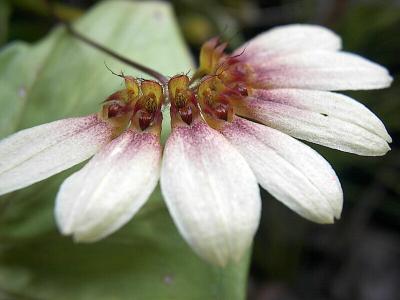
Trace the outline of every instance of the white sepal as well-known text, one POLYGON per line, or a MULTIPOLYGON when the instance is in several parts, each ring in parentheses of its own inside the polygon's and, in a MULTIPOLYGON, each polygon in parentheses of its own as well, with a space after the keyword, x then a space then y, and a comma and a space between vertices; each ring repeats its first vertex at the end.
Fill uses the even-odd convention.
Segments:
POLYGON ((373 113, 360 103, 346 96, 340 94, 329 92, 294 89, 273 89, 271 90, 256 90, 251 97, 247 98, 245 102, 246 109, 241 112, 245 115, 273 128, 280 130, 294 137, 343 151, 360 155, 373 156, 383 155, 390 150, 388 143, 391 139, 382 123, 373 113))
POLYGON ((392 79, 388 72, 385 68, 358 55, 344 52, 335 52, 323 50, 308 51, 278 55, 271 58, 260 53, 250 57, 247 62, 251 66, 254 77, 254 82, 257 86, 271 88, 296 88, 320 90, 363 90, 384 88, 390 86, 392 79))
POLYGON ((4 194, 27 186, 47 178, 87 159, 95 153, 101 147, 111 140, 113 132, 112 127, 107 123, 101 120, 95 115, 90 115, 85 117, 73 118, 65 119, 37 126, 20 131, 0 141, 0 194, 4 194))
POLYGON ((263 53, 263 55, 269 56, 285 54, 293 52, 321 49, 331 51, 335 51, 341 49, 341 40, 339 36, 327 28, 315 25, 299 24, 279 26, 260 34, 235 51, 236 55, 243 53, 246 57, 247 54, 252 55, 259 53, 263 53))
POLYGON ((256 179, 245 160, 233 146, 219 133, 209 127, 202 121, 196 121, 191 126, 174 128, 171 135, 167 141, 165 148, 161 176, 161 188, 166 202, 174 221, 180 232, 196 253, 209 262, 223 267, 230 261, 238 261, 249 247, 259 223, 261 208, 259 190, 256 179))
POLYGON ((95 155, 84 168, 72 175, 64 181, 57 196, 55 212, 58 226, 63 234, 72 235, 76 241, 90 242, 101 239, 115 231, 128 222, 146 201, 154 189, 158 181, 161 155, 161 147, 158 136, 147 132, 139 132, 132 130, 128 130, 103 148, 100 152, 95 155))
POLYGON ((343 195, 340 183, 334 171, 326 160, 314 150, 302 143, 287 135, 269 127, 251 122, 237 117, 233 123, 226 123, 222 132, 227 138, 240 152, 246 159, 255 174, 260 185, 280 201, 303 217, 318 223, 333 223, 335 218, 340 218, 342 207, 343 195))

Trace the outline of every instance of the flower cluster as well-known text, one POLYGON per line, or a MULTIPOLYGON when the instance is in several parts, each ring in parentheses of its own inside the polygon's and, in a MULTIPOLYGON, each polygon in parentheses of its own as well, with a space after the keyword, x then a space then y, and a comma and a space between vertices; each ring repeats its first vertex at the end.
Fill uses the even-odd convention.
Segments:
POLYGON ((302 25, 290 25, 276 28, 258 36, 230 55, 225 53, 226 45, 215 38, 203 44, 200 55, 200 66, 193 76, 177 75, 171 78, 165 86, 155 81, 137 79, 123 75, 125 88, 114 93, 105 100, 99 113, 84 117, 61 120, 20 131, 0 142, 0 194, 8 193, 44 179, 95 155, 83 168, 66 179, 58 192, 55 212, 58 226, 63 234, 70 235, 77 241, 96 241, 109 235, 129 221, 147 200, 160 179, 161 189, 168 208, 179 231, 195 252, 209 262, 222 266, 231 261, 238 261, 251 243, 259 222, 261 207, 258 183, 285 205, 305 218, 318 223, 331 223, 341 215, 343 196, 341 186, 335 173, 327 161, 315 151, 295 138, 360 155, 383 155, 390 149, 388 145, 391 139, 381 121, 363 105, 348 97, 331 91, 382 88, 390 85, 391 79, 386 69, 359 56, 339 51, 341 47, 340 38, 329 30, 318 26, 302 25), (172 130, 164 148, 160 141, 162 110, 169 106, 172 130))

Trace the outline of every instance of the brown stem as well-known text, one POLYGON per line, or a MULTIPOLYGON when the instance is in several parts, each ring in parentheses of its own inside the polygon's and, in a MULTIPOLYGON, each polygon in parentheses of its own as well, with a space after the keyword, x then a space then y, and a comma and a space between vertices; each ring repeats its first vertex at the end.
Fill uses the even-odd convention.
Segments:
POLYGON ((86 37, 74 29, 69 23, 65 23, 67 31, 72 35, 78 39, 95 48, 101 51, 106 53, 116 59, 132 67, 149 75, 158 80, 161 84, 165 86, 168 81, 167 77, 156 71, 152 69, 135 62, 129 59, 118 54, 92 40, 86 37))

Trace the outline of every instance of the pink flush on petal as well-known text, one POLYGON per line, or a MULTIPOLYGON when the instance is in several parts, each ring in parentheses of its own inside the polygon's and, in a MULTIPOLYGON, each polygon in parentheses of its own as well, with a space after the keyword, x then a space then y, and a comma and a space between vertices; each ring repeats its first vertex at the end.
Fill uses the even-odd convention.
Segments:
POLYGON ((127 130, 107 145, 82 169, 68 178, 62 185, 57 197, 56 208, 57 223, 63 234, 72 235, 76 241, 94 241, 102 238, 118 229, 132 218, 132 217, 146 201, 157 184, 161 157, 161 147, 159 135, 149 130, 143 131, 132 128, 127 130))
POLYGON ((0 162, 0 194, 2 194, 18 189, 49 177, 72 166, 85 160, 94 154, 100 148, 111 140, 115 133, 113 126, 95 114, 89 116, 77 118, 71 118, 57 121, 23 130, 5 139, 0 142, 0 156, 2 159, 0 162))

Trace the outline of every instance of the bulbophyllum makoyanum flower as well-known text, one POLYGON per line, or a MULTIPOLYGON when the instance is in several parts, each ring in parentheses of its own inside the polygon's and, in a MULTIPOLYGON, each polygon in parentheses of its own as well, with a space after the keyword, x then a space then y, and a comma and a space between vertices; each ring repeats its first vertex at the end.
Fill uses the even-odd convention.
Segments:
POLYGON ((335 33, 323 27, 307 25, 291 25, 276 28, 257 36, 230 55, 225 53, 226 44, 220 44, 216 38, 205 43, 201 50, 199 68, 193 76, 177 75, 171 78, 166 86, 151 80, 139 81, 131 77, 121 75, 125 81, 125 88, 108 97, 99 113, 84 117, 61 120, 17 132, 0 142, 0 194, 8 193, 49 177, 95 155, 83 168, 66 179, 58 192, 55 211, 58 226, 63 234, 72 235, 75 241, 90 242, 104 238, 128 222, 146 201, 160 180, 162 193, 170 213, 179 231, 195 252, 210 263, 223 266, 229 262, 239 260, 251 243, 259 223, 261 208, 259 185, 288 207, 306 219, 319 223, 332 223, 341 216, 343 195, 339 180, 328 162, 314 150, 297 139, 360 155, 374 156, 383 155, 389 150, 390 137, 381 121, 362 104, 346 96, 331 91, 377 89, 389 86, 392 80, 386 69, 359 56, 341 51, 341 40, 335 33), (170 105, 171 133, 163 149, 160 140, 162 110, 170 105))

